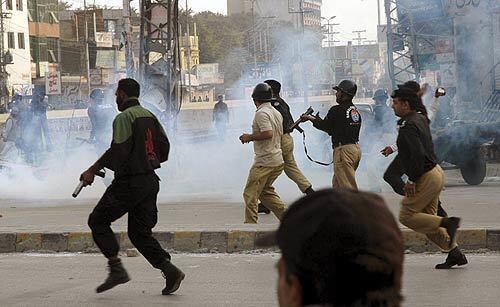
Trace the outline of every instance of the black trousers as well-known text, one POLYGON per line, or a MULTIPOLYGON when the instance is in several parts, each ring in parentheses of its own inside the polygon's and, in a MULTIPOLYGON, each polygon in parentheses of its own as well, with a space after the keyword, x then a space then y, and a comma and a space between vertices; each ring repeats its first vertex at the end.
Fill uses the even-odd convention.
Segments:
MULTIPOLYGON (((402 165, 398 156, 390 163, 390 164, 385 172, 383 177, 386 182, 393 188, 394 192, 402 196, 405 196, 405 192, 404 190, 405 184, 402 178, 404 171, 402 165)), ((439 199, 437 215, 441 217, 448 217, 447 213, 442 206, 439 199)))
POLYGON ((152 228, 157 224, 157 207, 156 203, 159 190, 159 178, 154 174, 143 175, 117 179, 109 186, 89 217, 88 224, 92 231, 93 239, 106 258, 117 257, 119 250, 119 244, 111 228, 111 224, 128 212, 128 235, 132 243, 154 268, 158 268, 166 260, 171 260, 170 255, 162 248, 158 242, 152 235, 152 228))

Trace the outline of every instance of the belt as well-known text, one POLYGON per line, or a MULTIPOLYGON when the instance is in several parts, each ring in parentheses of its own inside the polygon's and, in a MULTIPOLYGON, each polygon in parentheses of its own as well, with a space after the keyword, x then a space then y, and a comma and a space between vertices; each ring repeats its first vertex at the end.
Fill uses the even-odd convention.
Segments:
POLYGON ((333 148, 336 148, 341 146, 350 145, 356 145, 359 143, 357 142, 353 142, 347 143, 337 142, 333 144, 333 148))

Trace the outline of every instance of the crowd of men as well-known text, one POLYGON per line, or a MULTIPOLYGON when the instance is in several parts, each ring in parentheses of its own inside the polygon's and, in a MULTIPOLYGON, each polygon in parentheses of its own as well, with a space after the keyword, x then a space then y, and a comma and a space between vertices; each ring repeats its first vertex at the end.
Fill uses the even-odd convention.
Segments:
MULTIPOLYGON (((278 299, 281 306, 400 306, 404 252, 404 242, 396 220, 388 209, 383 199, 375 194, 359 191, 356 179, 356 171, 361 161, 360 132, 363 122, 359 111, 353 102, 358 86, 348 79, 333 87, 337 104, 332 107, 324 118, 307 113, 300 116, 300 122, 310 121, 314 127, 329 134, 332 140, 334 172, 331 189, 316 191, 298 167, 294 157, 292 132, 297 129, 287 103, 280 95, 281 84, 275 80, 267 80, 254 88, 252 98, 256 108, 251 133, 243 134, 238 139, 244 144, 253 142, 255 157, 243 193, 245 205, 244 222, 252 225, 258 222, 259 205, 272 212, 281 222, 278 230, 259 239, 257 245, 262 246, 278 245, 282 253, 278 265, 278 299), (306 195, 287 208, 272 185, 283 171, 306 195)), ((153 236, 152 230, 157 222, 157 198, 160 178, 154 172, 169 158, 170 144, 164 129, 155 115, 139 103, 140 87, 134 79, 121 79, 115 92, 118 114, 114 114, 103 102, 103 92, 93 91, 88 113, 92 123, 91 140, 111 136, 112 140, 99 159, 80 175, 82 185, 91 185, 97 173, 104 168, 114 171, 114 179, 89 216, 88 223, 97 246, 108 260, 109 276, 95 291, 99 293, 131 280, 118 255, 119 244, 110 224, 128 213, 128 235, 132 243, 154 268, 160 270, 165 279, 164 295, 172 294, 178 289, 186 275, 172 263, 172 257, 153 236), (114 117, 112 125, 101 125, 110 118, 114 117)), ((444 184, 444 172, 437 163, 430 131, 432 117, 422 101, 422 91, 417 82, 407 82, 392 92, 392 112, 399 118, 396 143, 381 150, 383 155, 397 154, 384 177, 397 193, 403 196, 399 217, 400 222, 415 231, 424 234, 443 251, 448 253, 446 260, 434 268, 446 269, 467 264, 467 259, 456 244, 456 234, 461 218, 448 216, 440 204, 440 194, 444 184), (403 174, 409 179, 405 183, 403 174)), ((389 98, 387 91, 378 91, 374 96, 376 103, 376 120, 382 121, 390 115, 388 105, 383 103, 389 98)), ((214 109, 214 122, 228 125, 228 109, 220 96, 218 104, 214 109)), ((37 102, 35 96, 32 102, 34 113, 37 102)), ((435 92, 435 98, 442 94, 435 92)))

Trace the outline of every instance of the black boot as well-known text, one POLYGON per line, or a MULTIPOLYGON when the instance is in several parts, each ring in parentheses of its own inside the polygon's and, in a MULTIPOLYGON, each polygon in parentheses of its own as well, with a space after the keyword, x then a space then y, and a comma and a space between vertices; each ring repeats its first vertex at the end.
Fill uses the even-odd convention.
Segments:
POLYGON ((467 259, 464 254, 460 251, 458 247, 455 247, 454 249, 449 252, 447 257, 444 263, 438 264, 435 267, 435 269, 449 269, 456 265, 461 266, 462 266, 468 263, 467 259))
POLYGON ((437 216, 444 217, 448 217, 447 213, 442 206, 442 204, 440 200, 438 200, 438 203, 437 216))
POLYGON ((109 270, 109 274, 107 278, 104 283, 97 287, 96 292, 101 293, 110 289, 120 284, 127 283, 130 279, 126 271, 121 262, 118 258, 108 260, 109 270))
POLYGON ((308 187, 304 192, 304 194, 309 195, 315 192, 313 188, 312 187, 312 186, 308 187))
POLYGON ((259 203, 258 206, 258 213, 262 213, 269 214, 271 213, 271 211, 261 203, 259 203))
POLYGON ((455 239, 456 233, 460 225, 460 221, 461 219, 457 217, 444 217, 442 220, 440 227, 441 227, 445 228, 450 238, 449 246, 451 247, 455 239))
POLYGON ((163 275, 166 280, 166 286, 162 291, 162 295, 168 295, 173 293, 178 290, 182 281, 185 277, 185 274, 168 260, 164 261, 159 267, 163 275))

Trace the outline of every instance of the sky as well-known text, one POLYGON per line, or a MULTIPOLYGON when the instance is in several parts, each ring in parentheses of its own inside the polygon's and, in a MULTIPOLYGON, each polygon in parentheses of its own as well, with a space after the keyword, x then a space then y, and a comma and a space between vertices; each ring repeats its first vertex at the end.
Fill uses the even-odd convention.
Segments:
MULTIPOLYGON (((340 24, 336 30, 341 33, 334 38, 343 42, 350 40, 358 36, 351 31, 365 30, 368 32, 361 35, 369 40, 376 40, 378 19, 377 8, 377 0, 323 0, 322 13, 323 17, 337 16, 333 21, 340 24)), ((206 11, 211 11, 218 12, 223 14, 227 14, 227 0, 188 0, 188 6, 192 8, 195 12, 206 11)), ((88 0, 87 3, 89 5, 94 3, 100 5, 106 4, 107 6, 121 7, 123 1, 119 0, 88 0)), ((83 0, 68 0, 76 7, 83 6, 83 0)), ((132 0, 131 4, 136 7, 140 1, 132 0)), ((185 8, 185 0, 180 0, 180 5, 185 8)), ((379 0, 383 10, 383 0, 379 0)), ((272 4, 273 0, 265 0, 272 4)))

